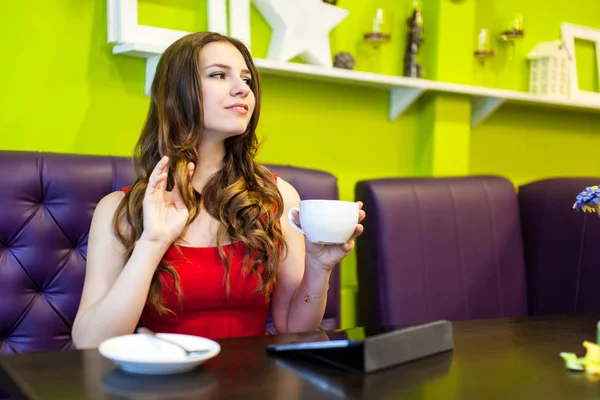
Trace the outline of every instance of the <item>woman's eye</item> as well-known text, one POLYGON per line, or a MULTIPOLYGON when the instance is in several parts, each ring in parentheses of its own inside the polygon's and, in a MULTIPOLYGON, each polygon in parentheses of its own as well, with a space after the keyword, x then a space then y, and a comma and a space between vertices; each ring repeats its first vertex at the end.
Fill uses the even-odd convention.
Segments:
POLYGON ((250 78, 243 78, 244 82, 249 86, 253 85, 252 84, 252 79, 250 78))
POLYGON ((225 79, 225 74, 220 72, 216 73, 214 73, 209 76, 212 77, 213 77, 221 79, 225 79))

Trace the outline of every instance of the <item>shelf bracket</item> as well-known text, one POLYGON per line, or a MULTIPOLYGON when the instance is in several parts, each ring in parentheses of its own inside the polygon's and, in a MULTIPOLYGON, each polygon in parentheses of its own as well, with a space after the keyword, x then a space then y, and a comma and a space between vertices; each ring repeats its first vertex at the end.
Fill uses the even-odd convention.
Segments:
POLYGON ((390 108, 389 117, 391 121, 395 120, 401 115, 424 93, 425 89, 412 87, 406 87, 402 88, 395 88, 391 89, 390 94, 390 108))
POLYGON ((473 97, 472 101, 471 122, 471 127, 474 128, 481 124, 485 120, 499 108, 507 99, 495 97, 483 97, 473 97))
POLYGON ((151 92, 151 88, 157 66, 161 56, 152 56, 147 58, 146 59, 146 64, 145 83, 145 87, 144 91, 146 96, 150 96, 151 92))

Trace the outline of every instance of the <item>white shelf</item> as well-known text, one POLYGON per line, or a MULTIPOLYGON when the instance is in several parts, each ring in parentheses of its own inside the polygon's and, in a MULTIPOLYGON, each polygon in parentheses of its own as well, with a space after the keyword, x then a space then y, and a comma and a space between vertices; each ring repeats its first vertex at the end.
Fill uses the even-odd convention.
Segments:
MULTIPOLYGON (((600 111, 600 102, 588 102, 549 98, 522 92, 488 88, 467 85, 385 75, 335 68, 327 68, 305 64, 282 62, 264 59, 255 59, 255 63, 258 69, 264 74, 286 77, 370 87, 390 90, 389 119, 394 120, 401 115, 422 95, 428 91, 432 92, 456 94, 470 97, 472 101, 472 109, 471 124, 475 128, 485 120, 503 104, 508 102, 550 107, 578 109, 600 111)), ((162 45, 139 43, 117 44, 113 49, 113 54, 125 55, 147 59, 146 74, 146 95, 149 92, 157 62, 167 45, 162 45)))

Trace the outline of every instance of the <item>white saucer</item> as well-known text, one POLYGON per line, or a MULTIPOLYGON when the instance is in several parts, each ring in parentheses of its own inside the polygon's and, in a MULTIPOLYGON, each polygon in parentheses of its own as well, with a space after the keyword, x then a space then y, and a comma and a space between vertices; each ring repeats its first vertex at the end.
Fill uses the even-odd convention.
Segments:
POLYGON ((210 350, 204 354, 188 356, 184 351, 175 346, 144 334, 135 334, 120 336, 106 340, 100 344, 99 349, 100 354, 118 364, 124 371, 132 373, 160 375, 180 373, 190 371, 203 363, 207 360, 216 356, 220 352, 221 348, 219 344, 209 339, 196 336, 164 333, 156 335, 175 342, 190 350, 210 350))

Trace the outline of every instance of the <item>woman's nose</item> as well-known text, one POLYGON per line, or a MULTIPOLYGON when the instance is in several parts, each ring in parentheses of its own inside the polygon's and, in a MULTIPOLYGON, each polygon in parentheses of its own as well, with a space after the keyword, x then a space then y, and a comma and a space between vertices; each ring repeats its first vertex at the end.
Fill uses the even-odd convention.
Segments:
POLYGON ((235 96, 239 96, 246 97, 250 91, 250 88, 246 82, 242 78, 238 78, 235 85, 233 86, 231 95, 235 96))

